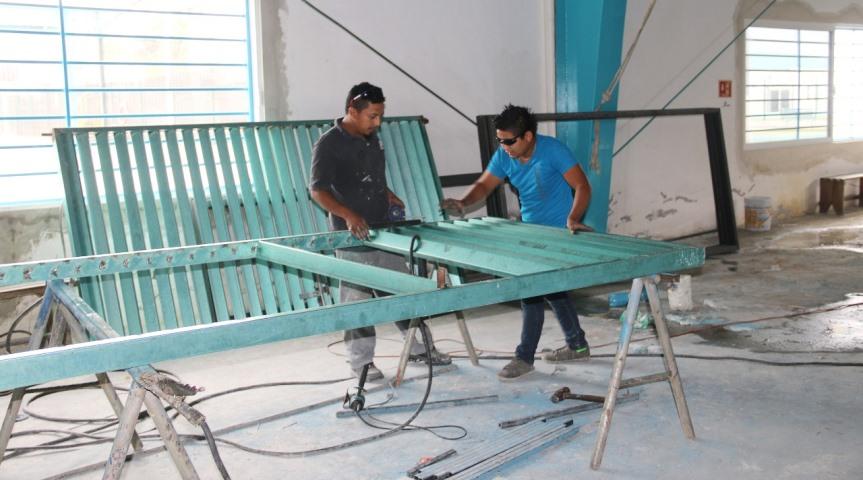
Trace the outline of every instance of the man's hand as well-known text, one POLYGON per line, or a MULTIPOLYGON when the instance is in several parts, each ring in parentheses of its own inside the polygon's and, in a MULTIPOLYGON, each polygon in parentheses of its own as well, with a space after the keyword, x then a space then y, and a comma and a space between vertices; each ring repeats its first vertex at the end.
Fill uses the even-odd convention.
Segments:
POLYGON ((579 231, 585 231, 590 232, 594 231, 594 229, 576 220, 569 218, 567 221, 567 227, 570 231, 570 232, 574 234, 579 231))
POLYGON ((361 240, 367 240, 369 237, 369 227, 365 220, 360 216, 352 212, 348 215, 344 217, 348 230, 357 238, 361 240))
POLYGON ((450 198, 446 198, 441 202, 440 206, 442 210, 448 213, 453 214, 460 216, 464 216, 464 202, 460 200, 450 198))

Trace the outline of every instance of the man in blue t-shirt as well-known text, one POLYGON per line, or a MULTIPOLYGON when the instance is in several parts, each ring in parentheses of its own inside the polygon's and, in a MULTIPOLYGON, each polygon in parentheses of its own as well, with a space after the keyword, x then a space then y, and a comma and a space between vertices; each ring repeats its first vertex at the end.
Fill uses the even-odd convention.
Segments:
MULTIPOLYGON (((461 199, 445 199, 440 206, 450 213, 463 214, 465 208, 483 200, 507 178, 518 191, 523 222, 565 228, 573 232, 590 229, 581 220, 590 200, 591 188, 583 171, 566 146, 554 138, 537 134, 537 120, 527 108, 509 105, 494 120, 497 139, 501 146, 493 156, 487 169, 461 199)), ((521 303, 523 320, 521 342, 516 349, 515 356, 497 375, 502 380, 514 380, 532 372, 535 354, 544 322, 544 300, 549 302, 565 334, 566 345, 543 356, 546 362, 555 363, 588 360, 590 351, 573 304, 566 291, 543 296, 523 299, 521 303)))

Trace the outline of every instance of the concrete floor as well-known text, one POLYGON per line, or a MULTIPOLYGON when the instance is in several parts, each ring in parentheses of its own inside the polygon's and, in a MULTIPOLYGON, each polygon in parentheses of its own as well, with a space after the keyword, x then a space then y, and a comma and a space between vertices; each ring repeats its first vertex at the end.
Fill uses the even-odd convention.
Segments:
MULTIPOLYGON (((768 233, 741 232, 741 252, 710 259, 700 271, 692 272, 694 311, 669 312, 679 366, 698 439, 690 441, 683 436, 668 387, 662 383, 639 387, 640 399, 616 409, 601 470, 588 468, 595 441, 598 410, 574 417, 580 432, 506 465, 486 478, 511 479, 565 477, 652 479, 779 478, 862 478, 863 460, 858 452, 863 440, 863 286, 860 281, 863 247, 863 211, 844 215, 807 216, 777 225, 768 233), (713 360, 689 358, 685 355, 758 359, 776 362, 842 362, 859 366, 777 366, 729 359, 713 360)), ((483 360, 479 368, 457 358, 457 370, 434 378, 430 401, 497 393, 499 402, 424 411, 415 422, 424 426, 457 424, 467 429, 467 437, 451 442, 420 431, 402 433, 376 442, 333 453, 297 458, 280 458, 255 455, 224 445, 219 449, 233 479, 404 478, 404 472, 425 456, 432 456, 449 449, 463 450, 501 435, 497 422, 563 406, 550 403, 547 397, 562 385, 580 393, 605 395, 621 312, 607 309, 607 292, 627 288, 623 284, 575 292, 594 356, 589 363, 554 367, 538 360, 536 373, 521 381, 501 384, 494 375, 506 360, 483 360)), ((342 347, 338 333, 157 365, 212 393, 240 386, 262 383, 345 378, 347 371, 342 347)), ((323 447, 379 433, 354 418, 335 419, 340 402, 334 401, 321 408, 226 434, 225 438, 258 448, 291 451, 323 447)), ((346 381, 330 385, 270 387, 218 398, 199 405, 214 430, 341 396, 353 382, 346 381)), ((0 468, 0 479, 46 478, 107 458, 108 444, 67 451, 31 454, 5 461, 0 468)), ((521 322, 517 305, 504 304, 466 312, 475 344, 489 355, 509 355, 516 343, 521 322)), ((34 412, 67 417, 105 417, 110 411, 97 390, 83 390, 47 396, 30 405, 34 412)), ((125 467, 124 479, 179 478, 166 452, 135 459, 125 467)), ((376 362, 390 378, 395 370, 400 343, 396 329, 390 326, 381 328, 376 362)), ((369 395, 368 402, 410 403, 420 400, 426 382, 413 381, 396 390, 385 387, 369 395)), ((452 316, 433 321, 438 349, 463 354, 452 316)), ((220 479, 205 444, 193 443, 187 448, 202 478, 220 479)), ((662 371, 659 358, 644 356, 629 359, 624 377, 662 371)), ((540 348, 561 346, 562 334, 549 311, 540 348)), ((631 353, 648 354, 659 352, 648 329, 636 332, 631 353)), ((16 424, 16 432, 40 428, 86 429, 28 418, 16 424)), ((13 446, 30 445, 50 437, 13 438, 13 446)), ((380 416, 398 423, 409 417, 408 412, 380 416)), ((92 471, 73 478, 101 478, 101 471, 92 471)), ((194 428, 179 420, 180 432, 197 433, 194 428)), ((412 366, 407 375, 422 375, 424 368, 412 366)), ((459 435, 451 428, 438 431, 443 436, 459 435)), ((129 382, 118 374, 113 376, 120 384, 129 382)), ((140 431, 152 428, 146 421, 140 431)))

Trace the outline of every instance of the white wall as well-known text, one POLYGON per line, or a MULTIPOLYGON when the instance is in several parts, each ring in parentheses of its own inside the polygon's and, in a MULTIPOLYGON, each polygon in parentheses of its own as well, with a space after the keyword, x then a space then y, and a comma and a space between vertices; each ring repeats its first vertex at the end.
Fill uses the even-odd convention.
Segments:
MULTIPOLYGON (((488 0, 465 2, 456 0, 428 1, 379 0, 371 2, 358 2, 350 0, 315 0, 314 5, 334 18, 473 119, 476 115, 496 113, 508 102, 529 106, 537 111, 549 111, 553 106, 553 81, 548 72, 553 72, 553 57, 546 47, 547 37, 553 32, 552 1, 488 0)), ((278 18, 278 29, 262 44, 283 50, 279 64, 264 67, 279 69, 285 103, 266 107, 291 119, 334 118, 343 114, 345 96, 352 85, 364 80, 381 86, 387 98, 387 116, 422 115, 429 119, 427 127, 439 174, 447 175, 479 172, 481 168, 476 130, 474 126, 347 34, 298 0, 283 0, 272 4, 272 11, 265 18, 278 18)), ((271 76, 271 83, 279 79, 271 76)))
MULTIPOLYGON (((676 119, 657 119, 614 159, 609 231, 668 238, 716 228, 703 123, 697 116, 676 119)), ((863 142, 773 148, 743 149, 743 42, 730 48, 671 104, 668 108, 721 107, 738 226, 743 224, 743 197, 751 195, 772 196, 776 214, 797 215, 816 210, 818 178, 823 175, 859 171, 863 165, 863 142), (724 99, 718 97, 718 80, 733 80, 733 98, 724 99)), ((660 109, 688 82, 759 12, 768 4, 767 0, 716 1, 712 0, 659 0, 621 82, 618 109, 660 109)), ((859 15, 862 0, 786 1, 776 3, 763 18, 819 22, 844 21, 863 24, 863 15, 859 15)), ((624 41, 625 49, 632 42, 649 4, 649 0, 629 0, 624 41)), ((619 121, 615 148, 620 148, 643 124, 645 120, 619 121)))

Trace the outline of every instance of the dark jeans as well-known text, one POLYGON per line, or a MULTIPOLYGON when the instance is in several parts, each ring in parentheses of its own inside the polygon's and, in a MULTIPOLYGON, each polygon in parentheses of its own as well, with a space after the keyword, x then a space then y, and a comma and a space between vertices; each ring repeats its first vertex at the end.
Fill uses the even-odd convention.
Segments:
POLYGON ((581 329, 576 309, 567 292, 559 292, 543 296, 526 298, 521 301, 523 323, 521 335, 521 341, 516 350, 516 356, 529 364, 534 364, 534 358, 541 334, 544 322, 544 301, 548 301, 558 320, 564 333, 566 342, 569 347, 574 349, 586 346, 585 332, 581 329))

